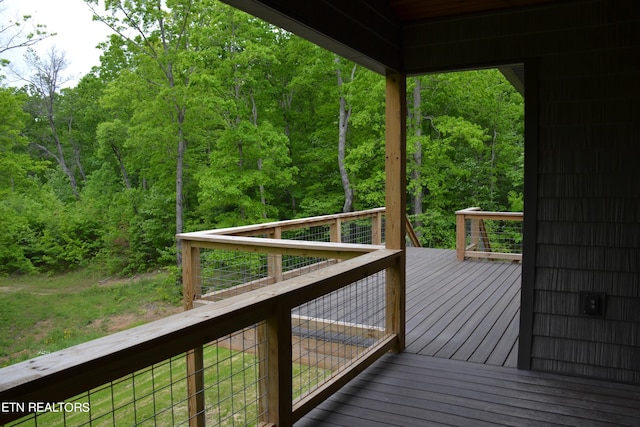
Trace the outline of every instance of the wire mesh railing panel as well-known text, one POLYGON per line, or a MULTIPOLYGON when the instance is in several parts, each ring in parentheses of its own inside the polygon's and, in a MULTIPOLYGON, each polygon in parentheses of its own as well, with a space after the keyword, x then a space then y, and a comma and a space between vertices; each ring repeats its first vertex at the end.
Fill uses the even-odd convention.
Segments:
POLYGON ((287 240, 312 241, 317 242, 331 242, 331 232, 330 227, 327 223, 323 225, 313 226, 309 226, 291 230, 282 231, 282 239, 287 240))
POLYGON ((507 220, 471 219, 466 219, 466 244, 472 251, 517 254, 522 254, 522 221, 507 220))
MULTIPOLYGON (((374 222, 377 217, 376 215, 364 218, 357 218, 353 219, 345 218, 340 221, 340 236, 339 241, 343 243, 368 244, 373 244, 373 237, 374 222)), ((332 241, 331 225, 327 224, 308 226, 282 232, 281 238, 285 240, 298 240, 303 241, 326 242, 332 241)), ((381 240, 384 241, 384 216, 382 216, 380 234, 381 240)))
POLYGON ((268 259, 267 254, 225 250, 200 249, 200 265, 199 270, 196 274, 201 288, 201 293, 209 295, 210 300, 219 300, 237 294, 268 285, 268 259))
POLYGON ((180 355, 108 383, 65 401, 56 403, 30 402, 26 405, 38 405, 34 413, 7 426, 98 426, 175 426, 188 424, 187 397, 185 375, 185 357, 180 355))
POLYGON ((367 244, 372 244, 372 221, 371 217, 366 219, 354 220, 341 223, 341 239, 342 243, 367 244))
POLYGON ((261 382, 266 382, 267 374, 265 369, 259 367, 265 365, 267 354, 267 347, 265 336, 261 331, 264 327, 264 323, 260 323, 252 327, 243 329, 204 347, 204 365, 203 370, 206 425, 230 427, 258 425, 264 414, 265 409, 260 405, 261 399, 265 399, 265 389, 260 387, 261 382))
MULTIPOLYGON (((265 286, 279 281, 311 272, 337 261, 334 260, 294 255, 280 255, 236 250, 208 249, 200 248, 200 269, 197 273, 199 294, 209 301, 219 300, 265 286)), ((288 228, 279 233, 276 226, 270 231, 260 230, 250 236, 266 238, 277 235, 280 240, 319 242, 334 242, 364 244, 378 244, 384 241, 384 216, 376 213, 365 213, 365 217, 350 218, 316 221, 316 225, 296 224, 294 229, 288 228), (335 224, 340 224, 339 231, 335 224)))
POLYGON ((359 356, 384 336, 385 318, 385 272, 379 272, 346 287, 309 302, 292 310, 293 362, 300 367, 298 372, 294 372, 293 382, 294 386, 294 398, 301 398, 313 392, 322 382, 330 379, 332 375, 349 366, 359 356))
POLYGON ((522 229, 523 221, 512 221, 484 220, 486 232, 491 238, 491 250, 495 252, 522 254, 522 229))
POLYGON ((335 261, 324 258, 301 256, 272 254, 216 249, 200 249, 200 264, 196 273, 197 281, 199 283, 201 295, 209 301, 216 301, 263 287, 276 282, 305 274, 327 266, 335 261))
POLYGON ((295 277, 312 272, 334 262, 336 262, 327 259, 314 257, 306 257, 300 256, 284 255, 282 258, 282 269, 283 273, 289 273, 285 275, 288 278, 295 277))
MULTIPOLYGON (((183 426, 189 424, 186 356, 182 354, 103 385, 66 401, 57 403, 32 402, 27 404, 39 405, 40 411, 6 425, 24 427, 105 426, 183 426)), ((264 334, 259 333, 264 323, 244 329, 207 345, 203 349, 203 368, 192 375, 202 375, 204 386, 204 396, 206 425, 229 427, 258 425, 265 413, 258 402, 264 398, 265 388, 261 393, 260 382, 266 380, 267 371, 259 365, 266 365, 267 347, 264 334)))

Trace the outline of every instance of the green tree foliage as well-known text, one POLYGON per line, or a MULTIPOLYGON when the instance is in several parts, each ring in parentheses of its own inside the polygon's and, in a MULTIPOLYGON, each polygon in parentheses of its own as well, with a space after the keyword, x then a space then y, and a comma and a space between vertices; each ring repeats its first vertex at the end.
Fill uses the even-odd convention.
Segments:
MULTIPOLYGON (((39 271, 62 271, 95 262, 112 273, 134 273, 176 262, 176 232, 335 213, 344 210, 347 181, 353 211, 385 205, 385 79, 312 44, 214 0, 106 0, 104 12, 97 9, 99 2, 88 0, 98 17, 117 32, 102 44, 101 64, 72 88, 36 92, 33 85, 20 90, 0 89, 0 274, 39 271)), ((410 211, 425 246, 450 247, 454 244, 454 211, 471 205, 493 210, 522 209, 523 99, 497 70, 429 75, 408 79, 408 196, 410 211)))
POLYGON ((0 88, 0 171, 0 230, 0 274, 17 271, 26 272, 34 271, 34 267, 28 257, 26 246, 30 245, 30 217, 27 213, 30 204, 29 195, 37 186, 31 177, 39 170, 37 163, 29 156, 27 151, 28 141, 22 134, 29 116, 20 109, 25 97, 7 88, 0 88))
MULTIPOLYGON (((130 55, 130 64, 135 71, 138 86, 145 89, 143 97, 137 100, 140 105, 131 121, 130 135, 153 152, 164 154, 163 164, 173 164, 175 172, 175 233, 183 232, 185 200, 187 196, 185 181, 188 177, 185 168, 187 147, 190 141, 188 106, 197 95, 190 91, 190 82, 193 74, 199 71, 193 61, 198 48, 191 40, 192 32, 196 31, 210 4, 206 1, 176 0, 162 2, 155 0, 136 0, 130 1, 106 0, 104 4, 106 13, 95 13, 95 17, 106 24, 116 32, 114 43, 126 48, 130 55)), ((181 265, 181 248, 178 240, 176 255, 177 264, 181 265)), ((87 0, 88 4, 97 5, 97 0, 87 0)))
POLYGON ((408 152, 414 155, 419 138, 422 155, 422 164, 417 166, 413 163, 409 166, 417 171, 409 186, 410 193, 422 192, 422 214, 417 218, 425 245, 439 247, 454 247, 455 219, 451 212, 465 207, 478 206, 486 210, 508 210, 523 206, 512 203, 523 193, 524 109, 523 99, 498 70, 480 70, 476 71, 423 76, 419 79, 422 89, 421 127, 418 138, 414 128, 409 131, 408 152))
POLYGON ((290 217, 299 217, 320 215, 327 212, 340 212, 344 202, 344 197, 338 165, 338 126, 339 99, 334 60, 334 55, 302 39, 290 35, 279 39, 277 52, 280 66, 280 98, 278 102, 281 108, 282 124, 289 141, 289 151, 293 165, 298 169, 297 185, 287 191, 290 196, 290 217))
POLYGON ((215 80, 218 121, 219 126, 214 130, 217 140, 210 148, 209 158, 199 173, 200 195, 199 200, 202 213, 207 212, 205 221, 221 226, 258 222, 280 218, 281 195, 294 185, 294 177, 297 171, 290 160, 287 135, 281 126, 275 127, 274 123, 281 121, 277 105, 280 89, 273 75, 273 68, 280 69, 278 59, 273 48, 284 35, 275 29, 239 11, 220 6, 213 18, 218 22, 210 36, 214 44, 214 53, 217 59, 210 71, 215 80))
POLYGON ((27 191, 33 186, 28 176, 37 170, 36 164, 27 151, 28 141, 23 134, 29 116, 21 110, 25 100, 25 96, 10 89, 0 87, 0 169, 2 173, 0 177, 0 195, 3 197, 10 193, 27 191))

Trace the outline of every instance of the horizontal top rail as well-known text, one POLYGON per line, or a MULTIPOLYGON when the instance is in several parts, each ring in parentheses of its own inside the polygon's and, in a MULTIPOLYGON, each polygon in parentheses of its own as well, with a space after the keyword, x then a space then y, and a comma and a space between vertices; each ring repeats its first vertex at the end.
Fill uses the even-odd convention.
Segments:
POLYGON ((251 252, 268 252, 282 254, 305 256, 312 256, 345 259, 351 258, 383 248, 383 246, 358 244, 326 242, 316 242, 262 238, 209 234, 205 232, 193 232, 176 235, 180 239, 189 240, 193 246, 214 249, 228 249, 232 247, 237 250, 251 252))
POLYGON ((473 217, 484 219, 507 220, 523 220, 523 212, 505 212, 485 211, 481 211, 480 208, 475 207, 456 211, 456 215, 463 215, 470 218, 473 217))
MULTIPOLYGON (((11 401, 18 402, 63 400, 169 358, 263 320, 278 310, 286 310, 334 291, 392 266, 401 254, 399 250, 379 249, 364 255, 327 267, 321 271, 313 272, 221 301, 215 304, 198 307, 157 321, 0 369, 0 401, 11 401)), ((11 414, 0 414, 0 422, 10 421, 11 414)))
POLYGON ((284 231, 306 227, 316 226, 330 224, 334 222, 338 219, 345 219, 352 220, 371 217, 385 212, 385 207, 378 208, 360 211, 320 216, 280 221, 217 229, 202 231, 191 233, 182 233, 177 236, 182 239, 191 239, 192 235, 200 234, 211 235, 241 235, 259 234, 262 232, 267 232, 275 228, 279 228, 284 231))

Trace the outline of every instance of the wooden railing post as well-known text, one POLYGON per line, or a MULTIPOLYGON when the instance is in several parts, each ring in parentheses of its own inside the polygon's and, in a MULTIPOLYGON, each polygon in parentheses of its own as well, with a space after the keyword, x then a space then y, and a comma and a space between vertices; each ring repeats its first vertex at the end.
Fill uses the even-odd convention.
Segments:
POLYGON ((272 315, 265 321, 266 348, 267 346, 266 359, 263 363, 266 367, 266 373, 261 372, 261 386, 265 386, 267 403, 261 403, 261 409, 266 409, 262 416, 262 421, 268 425, 275 425, 279 427, 289 427, 293 425, 292 382, 292 342, 291 319, 291 310, 287 307, 276 306, 272 315))
POLYGON ((341 228, 342 222, 341 218, 337 217, 330 225, 330 241, 336 243, 341 243, 341 228))
MULTIPOLYGON (((201 345, 187 352, 186 358, 187 380, 187 393, 189 420, 190 427, 205 427, 204 378, 204 363, 203 346, 201 345)), ((190 241, 182 241, 182 275, 184 306, 185 310, 191 310, 195 301, 201 294, 200 271, 200 248, 193 246, 190 241)))
POLYGON ((201 296, 200 269, 200 248, 193 246, 191 241, 183 240, 182 243, 182 275, 183 295, 184 309, 189 310, 193 308, 194 301, 201 296))
POLYGON ((466 219, 464 211, 456 211, 456 252, 458 261, 463 261, 465 257, 466 237, 466 219))
POLYGON ((372 237, 371 235, 372 244, 376 245, 380 245, 382 241, 382 220, 383 212, 377 212, 372 218, 372 237))
MULTIPOLYGON (((273 278, 275 282, 279 282, 283 280, 282 263, 282 254, 267 254, 267 262, 268 276, 273 278)), ((281 227, 275 227, 273 230, 272 238, 277 239, 282 239, 282 231, 281 227)))
POLYGON ((189 427, 205 427, 205 409, 204 386, 204 359, 203 346, 199 346, 194 349, 187 352, 186 358, 187 366, 187 393, 188 403, 189 427))

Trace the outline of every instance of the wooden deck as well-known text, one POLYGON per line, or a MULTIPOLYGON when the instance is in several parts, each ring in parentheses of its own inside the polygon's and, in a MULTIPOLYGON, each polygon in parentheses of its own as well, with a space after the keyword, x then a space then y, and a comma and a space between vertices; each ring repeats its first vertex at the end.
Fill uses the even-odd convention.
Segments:
POLYGON ((508 425, 515 426, 640 426, 640 386, 627 385, 516 369, 521 269, 519 264, 479 261, 456 262, 455 251, 409 248, 407 262, 407 347, 404 353, 386 355, 345 387, 298 422, 297 427, 324 426, 346 426, 350 427, 455 425, 470 426, 508 425))
POLYGON ((407 263, 407 340, 406 352, 423 355, 512 367, 517 366, 517 346, 519 327, 521 264, 517 263, 488 261, 475 261, 457 262, 454 251, 437 249, 409 248, 407 263))

